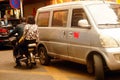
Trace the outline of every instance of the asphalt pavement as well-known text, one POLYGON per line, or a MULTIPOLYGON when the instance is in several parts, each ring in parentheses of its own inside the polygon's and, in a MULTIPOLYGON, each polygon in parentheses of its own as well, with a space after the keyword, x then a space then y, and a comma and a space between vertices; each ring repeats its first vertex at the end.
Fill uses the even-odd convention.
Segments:
MULTIPOLYGON (((4 47, 0 48, 0 80, 94 80, 94 75, 87 73, 86 66, 79 64, 71 62, 65 61, 56 61, 50 62, 52 63, 48 66, 45 66, 41 65, 39 61, 37 61, 37 65, 34 68, 30 69, 26 68, 26 67, 24 64, 22 67, 18 68, 14 68, 15 65, 14 60, 12 54, 12 48, 10 47, 4 47)), ((119 77, 120 72, 107 72, 107 74, 105 76, 105 80, 120 80, 120 75, 119 77)))

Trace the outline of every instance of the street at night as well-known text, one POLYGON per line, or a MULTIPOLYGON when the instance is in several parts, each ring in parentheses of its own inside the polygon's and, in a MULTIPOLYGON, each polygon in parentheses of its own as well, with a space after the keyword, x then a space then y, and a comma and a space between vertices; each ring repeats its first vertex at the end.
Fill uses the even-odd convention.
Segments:
POLYGON ((0 80, 120 80, 120 34, 120 0, 0 0, 0 80), (13 55, 13 50, 12 45, 14 45, 14 58, 13 55))
MULTIPOLYGON (((86 70, 86 66, 70 62, 64 61, 56 61, 52 62, 49 66, 45 66, 41 65, 40 64, 38 60, 37 66, 31 69, 28 69, 24 66, 23 66, 20 68, 14 68, 15 62, 14 64, 14 60, 12 54, 12 49, 7 48, 4 48, 0 49, 0 80, 94 80, 94 75, 90 75, 86 70)), ((120 72, 107 72, 105 76, 105 80, 120 80, 120 75, 119 77, 120 72)))

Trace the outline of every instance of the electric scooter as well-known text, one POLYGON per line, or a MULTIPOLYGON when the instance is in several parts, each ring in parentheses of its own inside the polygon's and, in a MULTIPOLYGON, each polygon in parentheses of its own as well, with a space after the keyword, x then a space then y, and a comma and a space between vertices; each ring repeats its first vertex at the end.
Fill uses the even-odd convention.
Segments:
POLYGON ((27 45, 28 49, 28 53, 24 53, 27 51, 24 51, 24 47, 20 48, 19 47, 18 53, 18 57, 20 54, 20 57, 19 62, 22 63, 20 64, 25 63, 28 68, 31 68, 35 66, 36 64, 36 54, 37 54, 36 50, 36 46, 37 46, 36 42, 32 41, 27 45))

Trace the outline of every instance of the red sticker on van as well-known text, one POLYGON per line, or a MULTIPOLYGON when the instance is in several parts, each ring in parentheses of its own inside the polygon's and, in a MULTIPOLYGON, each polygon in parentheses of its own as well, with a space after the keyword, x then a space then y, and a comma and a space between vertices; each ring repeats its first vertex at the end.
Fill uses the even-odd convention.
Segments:
POLYGON ((79 37, 79 32, 74 32, 74 38, 78 39, 79 37))

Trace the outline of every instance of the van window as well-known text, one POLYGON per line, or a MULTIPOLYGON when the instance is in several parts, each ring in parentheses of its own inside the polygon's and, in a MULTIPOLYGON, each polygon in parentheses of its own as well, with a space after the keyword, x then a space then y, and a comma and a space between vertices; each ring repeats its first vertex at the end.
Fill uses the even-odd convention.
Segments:
POLYGON ((54 11, 53 13, 52 24, 53 27, 66 27, 67 23, 68 10, 62 10, 58 11, 54 11))
POLYGON ((39 27, 48 27, 49 21, 49 16, 50 18, 49 14, 50 16, 50 12, 41 12, 38 14, 38 18, 37 23, 39 27))
POLYGON ((71 27, 78 27, 78 21, 82 19, 87 19, 86 15, 83 9, 73 9, 72 14, 72 18, 71 27))
POLYGON ((108 28, 106 29, 115 28, 120 28, 120 20, 118 12, 115 10, 120 10, 118 9, 119 7, 112 6, 109 4, 101 4, 97 5, 99 4, 95 4, 93 5, 88 5, 87 7, 89 11, 91 14, 91 15, 93 18, 95 22, 98 26, 96 26, 100 29, 105 29, 108 28))

